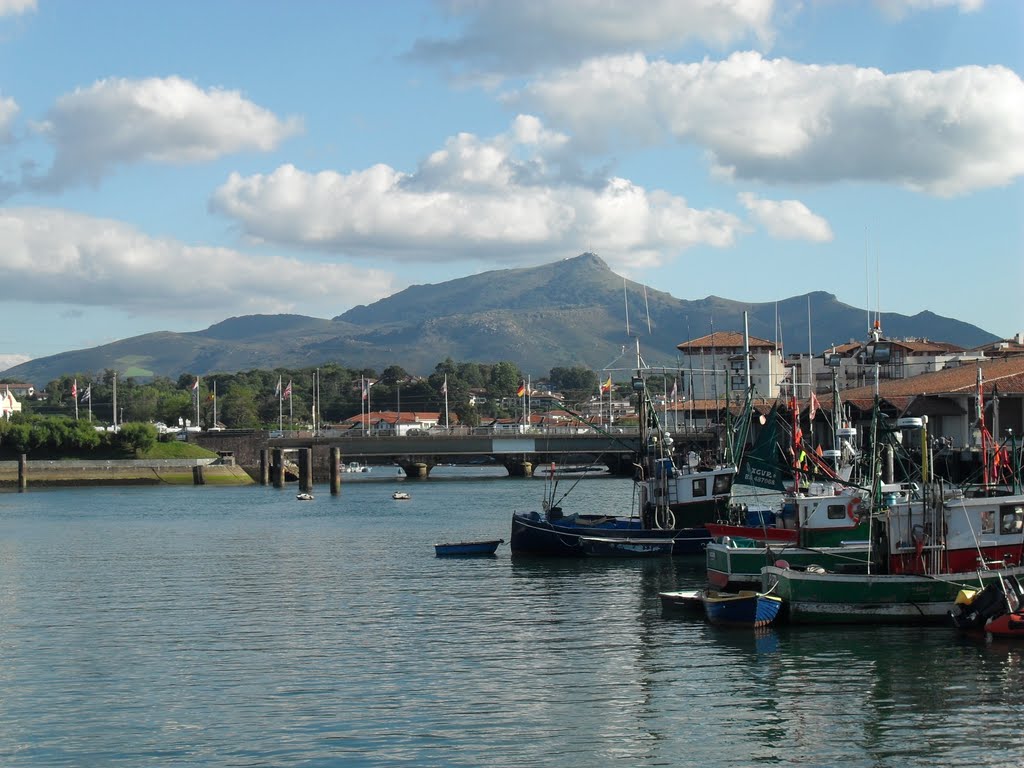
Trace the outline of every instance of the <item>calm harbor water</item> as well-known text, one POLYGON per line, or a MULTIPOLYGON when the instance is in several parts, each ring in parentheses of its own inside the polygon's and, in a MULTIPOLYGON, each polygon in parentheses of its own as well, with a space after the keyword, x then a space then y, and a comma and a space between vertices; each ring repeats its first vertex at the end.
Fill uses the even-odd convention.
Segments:
MULTIPOLYGON (((747 766, 764 764, 831 766, 1017 766, 1024 763, 1024 646, 966 641, 944 628, 775 627, 763 632, 718 630, 692 618, 662 614, 657 592, 703 586, 702 563, 679 559, 557 561, 512 559, 506 543, 494 559, 435 559, 434 542, 508 537, 511 511, 538 508, 544 482, 490 477, 491 470, 440 468, 428 482, 401 482, 380 471, 345 483, 338 498, 317 487, 314 502, 296 502, 294 489, 197 487, 42 490, 0 495, 0 766, 747 766), (412 493, 409 502, 389 498, 398 485, 412 493)), ((611 513, 630 506, 631 483, 617 479, 584 479, 563 506, 611 513)))

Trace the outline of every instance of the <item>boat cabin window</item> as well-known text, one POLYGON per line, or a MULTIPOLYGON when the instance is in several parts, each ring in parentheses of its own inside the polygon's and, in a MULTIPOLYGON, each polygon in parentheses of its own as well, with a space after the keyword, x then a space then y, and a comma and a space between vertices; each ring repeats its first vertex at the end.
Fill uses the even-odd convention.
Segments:
POLYGON ((694 498, 707 496, 707 488, 706 490, 707 479, 702 477, 692 480, 693 496, 694 498))
POLYGON ((728 494, 731 490, 733 477, 733 473, 727 473, 714 476, 713 494, 716 495, 728 494))
POLYGON ((1005 506, 1000 509, 1000 532, 1002 535, 1009 534, 1019 534, 1024 532, 1024 506, 1005 506))
POLYGON ((830 504, 827 508, 827 519, 834 520, 844 519, 846 516, 846 506, 842 504, 830 504))
POLYGON ((995 513, 991 510, 984 510, 980 513, 981 517, 980 528, 980 533, 985 534, 993 534, 995 531, 995 513))

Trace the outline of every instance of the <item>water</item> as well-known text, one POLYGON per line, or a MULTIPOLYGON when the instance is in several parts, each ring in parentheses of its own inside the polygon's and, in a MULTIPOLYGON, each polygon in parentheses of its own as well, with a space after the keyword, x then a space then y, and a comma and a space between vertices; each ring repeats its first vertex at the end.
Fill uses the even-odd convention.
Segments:
MULTIPOLYGON (((391 500, 398 481, 380 474, 345 482, 339 498, 318 487, 312 503, 270 488, 136 488, 56 490, 0 495, 0 766, 746 766, 763 764, 833 766, 1016 766, 1024 762, 1020 733, 1024 718, 1024 646, 963 641, 946 628, 850 628, 780 627, 761 632, 718 630, 697 619, 662 615, 657 591, 702 586, 701 564, 677 558, 627 561, 513 561, 505 544, 495 559, 435 559, 434 542, 508 536, 511 511, 537 508, 544 482, 490 478, 491 470, 438 468, 434 480, 402 483, 412 500, 391 500)), ((585 479, 564 506, 610 512, 630 504, 631 484, 619 479, 585 479)))

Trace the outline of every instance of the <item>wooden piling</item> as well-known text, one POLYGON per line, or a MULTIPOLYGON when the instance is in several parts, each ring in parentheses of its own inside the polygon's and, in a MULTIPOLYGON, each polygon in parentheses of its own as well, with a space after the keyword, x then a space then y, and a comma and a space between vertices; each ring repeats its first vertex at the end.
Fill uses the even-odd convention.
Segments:
POLYGON ((283 449, 279 448, 274 448, 272 452, 273 457, 272 466, 272 474, 273 486, 280 489, 284 487, 285 481, 285 471, 283 449))
POLYGON ((268 458, 268 450, 264 448, 259 451, 259 481, 260 485, 265 486, 269 485, 270 469, 268 458))
POLYGON ((340 492, 341 478, 341 452, 339 447, 331 447, 329 454, 329 465, 330 491, 331 495, 338 495, 340 492))
POLYGON ((311 493, 313 489, 312 464, 312 448, 299 448, 298 453, 299 479, 299 488, 300 492, 311 493))
POLYGON ((18 462, 18 489, 20 493, 27 489, 27 454, 20 454, 18 462))

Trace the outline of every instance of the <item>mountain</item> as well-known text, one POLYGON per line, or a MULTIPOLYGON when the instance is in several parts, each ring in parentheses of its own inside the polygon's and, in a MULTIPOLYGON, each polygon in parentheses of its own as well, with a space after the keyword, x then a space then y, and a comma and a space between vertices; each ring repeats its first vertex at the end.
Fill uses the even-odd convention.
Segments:
MULTIPOLYGON (((677 344, 713 331, 743 331, 743 312, 748 313, 750 335, 775 340, 776 312, 787 352, 806 352, 809 302, 815 351, 866 336, 868 312, 839 302, 834 295, 820 291, 771 303, 747 304, 715 296, 689 302, 621 278, 596 255, 587 254, 538 267, 493 271, 430 285, 416 285, 367 306, 358 306, 330 320, 296 315, 257 315, 231 318, 201 331, 186 333, 160 332, 133 337, 102 346, 35 359, 9 369, 3 377, 24 380, 40 388, 62 375, 115 369, 129 377, 168 376, 285 367, 309 367, 332 362, 348 367, 380 369, 398 364, 411 373, 428 374, 444 359, 485 362, 511 361, 535 376, 546 375, 551 368, 580 366, 601 369, 626 352, 618 366, 627 368, 634 342, 626 333, 639 334, 646 363, 673 365, 677 344)), ((911 316, 883 312, 880 325, 891 338, 920 337, 971 347, 995 340, 995 336, 969 324, 927 312, 911 316)))

